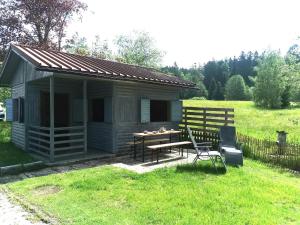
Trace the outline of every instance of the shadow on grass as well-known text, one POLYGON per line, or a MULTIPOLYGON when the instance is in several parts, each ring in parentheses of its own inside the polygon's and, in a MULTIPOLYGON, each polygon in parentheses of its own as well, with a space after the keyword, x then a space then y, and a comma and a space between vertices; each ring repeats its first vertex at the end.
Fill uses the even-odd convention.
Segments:
POLYGON ((188 173, 198 173, 196 172, 203 173, 217 175, 221 175, 226 173, 226 171, 224 167, 217 166, 217 171, 216 169, 212 164, 206 163, 199 163, 195 165, 191 164, 178 165, 176 169, 176 172, 183 173, 187 172, 188 173))

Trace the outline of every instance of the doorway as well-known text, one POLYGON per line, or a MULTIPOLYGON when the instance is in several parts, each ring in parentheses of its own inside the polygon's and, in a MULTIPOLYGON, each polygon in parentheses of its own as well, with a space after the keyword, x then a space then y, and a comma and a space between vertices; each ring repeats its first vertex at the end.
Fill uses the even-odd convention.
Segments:
MULTIPOLYGON (((54 126, 57 127, 68 127, 70 123, 69 101, 69 94, 63 93, 55 93, 54 98, 54 126)), ((40 125, 45 127, 49 127, 50 125, 50 96, 49 92, 41 92, 40 95, 40 125)))

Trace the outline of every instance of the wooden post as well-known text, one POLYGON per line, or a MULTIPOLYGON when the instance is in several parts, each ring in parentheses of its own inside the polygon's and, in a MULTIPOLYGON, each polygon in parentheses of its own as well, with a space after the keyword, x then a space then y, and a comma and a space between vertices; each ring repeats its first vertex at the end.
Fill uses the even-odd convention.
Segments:
POLYGON ((206 122, 207 117, 206 119, 207 115, 207 110, 205 109, 203 109, 203 122, 204 136, 204 141, 207 141, 207 137, 206 126, 207 120, 206 122))
POLYGON ((225 126, 228 126, 228 110, 225 110, 225 126))
POLYGON ((54 95, 55 97, 54 90, 54 78, 52 75, 50 78, 50 161, 53 161, 54 159, 54 122, 55 118, 54 111, 54 95))
POLYGON ((184 140, 187 140, 187 108, 184 108, 184 117, 185 129, 184 136, 184 140))
POLYGON ((83 115, 84 131, 84 152, 86 155, 87 151, 87 82, 85 79, 83 82, 83 115))

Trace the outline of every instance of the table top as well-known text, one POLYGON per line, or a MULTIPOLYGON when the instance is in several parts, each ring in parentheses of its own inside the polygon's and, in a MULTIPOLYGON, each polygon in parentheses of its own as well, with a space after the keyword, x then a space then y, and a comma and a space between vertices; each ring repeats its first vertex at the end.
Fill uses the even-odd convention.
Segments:
POLYGON ((150 131, 146 133, 141 132, 139 133, 133 133, 134 136, 139 137, 143 137, 158 136, 163 135, 178 134, 182 132, 183 131, 177 130, 168 130, 164 132, 160 132, 156 131, 157 133, 154 133, 155 131, 150 131))

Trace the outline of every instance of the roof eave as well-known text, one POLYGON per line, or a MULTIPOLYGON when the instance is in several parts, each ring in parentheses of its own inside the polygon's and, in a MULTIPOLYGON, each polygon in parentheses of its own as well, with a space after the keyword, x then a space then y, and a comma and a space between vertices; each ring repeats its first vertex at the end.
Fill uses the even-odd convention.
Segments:
POLYGON ((136 82, 153 84, 160 85, 164 85, 181 88, 185 88, 194 89, 195 87, 196 86, 183 85, 185 84, 179 85, 181 84, 167 83, 158 82, 147 80, 142 80, 138 79, 134 80, 126 77, 119 77, 103 75, 101 76, 102 75, 98 73, 94 73, 92 74, 87 72, 79 71, 78 72, 74 71, 65 70, 65 71, 60 69, 50 68, 38 66, 36 68, 37 71, 46 71, 51 72, 68 74, 77 75, 83 77, 89 76, 87 77, 92 78, 99 78, 115 81, 113 80, 122 81, 127 81, 136 82))

